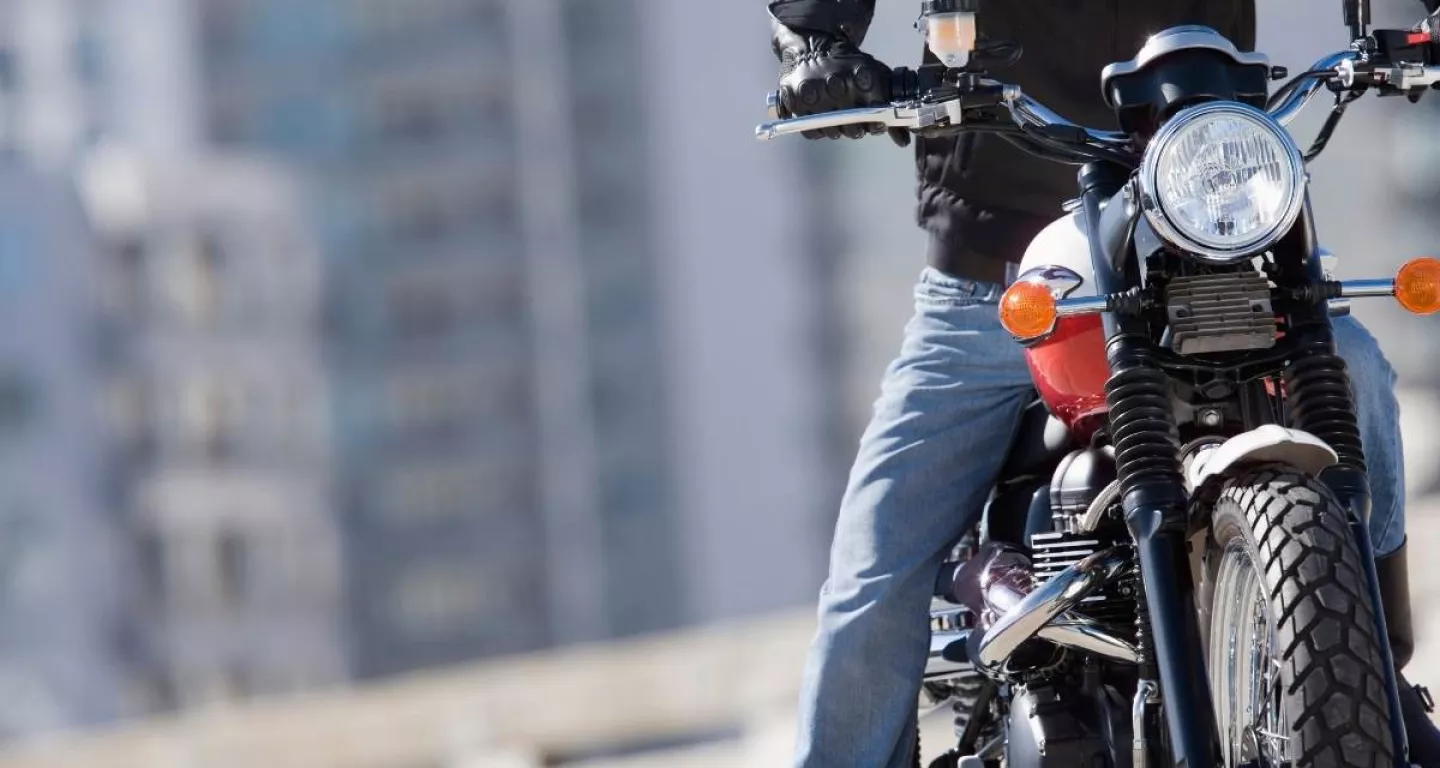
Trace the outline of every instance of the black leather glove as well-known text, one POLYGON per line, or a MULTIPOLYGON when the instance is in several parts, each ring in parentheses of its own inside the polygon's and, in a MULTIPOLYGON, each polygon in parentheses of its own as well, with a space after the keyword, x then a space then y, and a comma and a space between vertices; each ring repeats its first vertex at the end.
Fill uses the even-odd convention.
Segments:
MULTIPOLYGON (((774 25, 773 50, 781 62, 780 85, 780 107, 784 115, 801 116, 889 103, 891 99, 890 69, 846 40, 826 33, 807 30, 794 30, 776 21, 774 25)), ((883 124, 856 125, 803 132, 805 138, 859 138, 887 130, 883 124)), ((889 135, 900 147, 908 146, 911 137, 905 129, 890 129, 889 135)))

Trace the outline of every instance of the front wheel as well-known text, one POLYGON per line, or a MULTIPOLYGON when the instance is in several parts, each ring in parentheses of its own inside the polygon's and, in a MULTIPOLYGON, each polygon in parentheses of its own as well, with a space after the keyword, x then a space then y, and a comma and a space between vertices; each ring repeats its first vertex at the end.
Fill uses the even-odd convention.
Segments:
POLYGON ((1394 765, 1385 674, 1361 557, 1343 510, 1327 488, 1307 475, 1282 467, 1259 468, 1227 482, 1215 504, 1207 564, 1212 587, 1208 626, 1208 668, 1225 765, 1261 764, 1367 768, 1394 765))

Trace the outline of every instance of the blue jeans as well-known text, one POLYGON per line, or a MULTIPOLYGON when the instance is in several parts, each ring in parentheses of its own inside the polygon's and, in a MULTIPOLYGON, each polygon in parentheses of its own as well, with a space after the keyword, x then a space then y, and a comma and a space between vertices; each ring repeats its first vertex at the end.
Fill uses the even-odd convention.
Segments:
MULTIPOLYGON (((1022 350, 1000 326, 997 311, 1000 287, 956 279, 927 268, 915 291, 915 315, 907 326, 900 355, 889 368, 853 468, 837 522, 827 580, 820 594, 819 624, 804 674, 796 762, 799 766, 912 766, 915 707, 928 648, 928 610, 938 569, 949 547, 978 519, 1032 389, 1022 350)), ((1393 552, 1404 542, 1404 480, 1394 373, 1375 340, 1355 319, 1336 318, 1337 347, 1349 364, 1372 481, 1373 506, 1371 528, 1377 554, 1393 552)))

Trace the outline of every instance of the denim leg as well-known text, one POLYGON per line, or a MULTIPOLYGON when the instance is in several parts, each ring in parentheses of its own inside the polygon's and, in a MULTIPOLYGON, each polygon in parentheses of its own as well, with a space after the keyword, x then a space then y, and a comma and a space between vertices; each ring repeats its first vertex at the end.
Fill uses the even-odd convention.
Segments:
POLYGON ((926 270, 916 290, 916 314, 907 326, 901 353, 887 371, 871 422, 863 436, 838 517, 827 580, 820 594, 818 630, 811 648, 803 680, 796 761, 798 766, 911 766, 913 759, 913 715, 928 648, 928 614, 935 578, 948 547, 980 516, 1032 386, 1021 349, 999 325, 996 306, 1001 289, 926 270))
POLYGON ((1375 339, 1358 320, 1346 315, 1333 321, 1337 351, 1346 361, 1355 399, 1362 442, 1370 477, 1372 508, 1369 526, 1375 555, 1381 556, 1395 552, 1405 541, 1405 478, 1402 440, 1400 432, 1399 409, 1395 394, 1396 374, 1375 339))

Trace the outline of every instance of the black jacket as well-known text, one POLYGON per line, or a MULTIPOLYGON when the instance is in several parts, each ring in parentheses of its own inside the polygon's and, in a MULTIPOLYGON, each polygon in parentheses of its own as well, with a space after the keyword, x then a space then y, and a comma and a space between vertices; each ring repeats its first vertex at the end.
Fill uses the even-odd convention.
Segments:
MULTIPOLYGON (((1022 86, 1026 93, 1070 119, 1091 127, 1114 129, 1114 116, 1103 104, 1099 77, 1104 65, 1132 58, 1150 34, 1181 24, 1203 24, 1217 29, 1243 50, 1253 50, 1255 39, 1255 0, 990 0, 983 2, 977 20, 982 37, 1019 43, 1025 51, 1016 65, 991 69, 997 79, 1022 86)), ((1077 196, 1076 168, 1034 158, 998 138, 970 135, 917 141, 918 222, 931 236, 929 263, 945 272, 975 279, 998 281, 1004 274, 1005 263, 1018 261, 1028 243, 1046 225, 1060 216, 1062 203, 1077 196)), ((874 0, 772 0, 771 11, 777 20, 792 28, 815 29, 845 36, 858 45, 862 41, 874 11, 874 0)))

